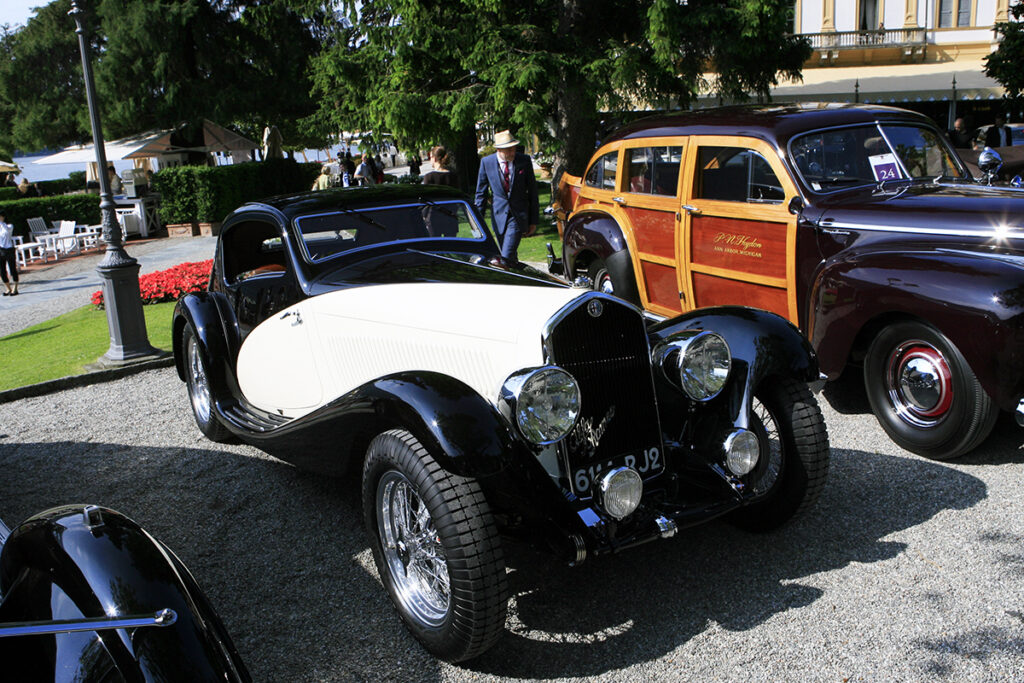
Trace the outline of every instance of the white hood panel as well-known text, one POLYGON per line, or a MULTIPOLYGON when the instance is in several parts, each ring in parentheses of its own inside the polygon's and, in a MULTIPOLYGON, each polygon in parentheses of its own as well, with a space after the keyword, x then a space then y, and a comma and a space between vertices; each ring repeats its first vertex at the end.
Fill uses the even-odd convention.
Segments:
POLYGON ((247 400, 260 408, 290 416, 305 414, 363 384, 384 375, 404 371, 432 371, 458 378, 494 403, 502 383, 514 370, 543 364, 542 333, 549 318, 584 290, 564 288, 476 284, 413 283, 359 287, 333 292, 308 299, 268 319, 251 332, 240 349, 237 366, 238 383, 247 400))

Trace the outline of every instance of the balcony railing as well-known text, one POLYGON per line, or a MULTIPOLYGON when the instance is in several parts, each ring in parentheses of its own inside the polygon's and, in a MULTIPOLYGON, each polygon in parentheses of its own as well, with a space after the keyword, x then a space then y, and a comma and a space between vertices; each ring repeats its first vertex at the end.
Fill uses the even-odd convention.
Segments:
POLYGON ((925 28, 906 28, 902 29, 887 29, 814 33, 802 35, 809 39, 812 47, 817 50, 852 49, 870 47, 900 47, 912 45, 923 45, 926 41, 925 28))

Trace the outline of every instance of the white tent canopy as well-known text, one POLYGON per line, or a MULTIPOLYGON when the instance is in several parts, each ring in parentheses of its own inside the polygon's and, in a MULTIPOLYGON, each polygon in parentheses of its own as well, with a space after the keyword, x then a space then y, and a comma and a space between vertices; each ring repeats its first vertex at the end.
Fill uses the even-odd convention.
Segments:
MULTIPOLYGON (((203 147, 175 147, 171 141, 175 129, 156 130, 104 143, 107 161, 124 160, 135 160, 188 151, 223 152, 256 149, 258 144, 208 120, 203 120, 203 147)), ((40 164, 94 163, 96 159, 94 144, 86 144, 68 147, 58 153, 45 157, 34 162, 40 164)))

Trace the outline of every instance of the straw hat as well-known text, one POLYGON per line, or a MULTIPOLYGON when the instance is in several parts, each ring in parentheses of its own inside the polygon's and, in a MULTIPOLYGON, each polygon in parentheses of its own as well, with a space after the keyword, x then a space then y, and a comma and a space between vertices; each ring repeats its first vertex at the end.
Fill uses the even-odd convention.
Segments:
POLYGON ((509 130, 504 130, 495 134, 494 143, 493 145, 495 149, 500 149, 518 146, 519 142, 512 136, 509 130))

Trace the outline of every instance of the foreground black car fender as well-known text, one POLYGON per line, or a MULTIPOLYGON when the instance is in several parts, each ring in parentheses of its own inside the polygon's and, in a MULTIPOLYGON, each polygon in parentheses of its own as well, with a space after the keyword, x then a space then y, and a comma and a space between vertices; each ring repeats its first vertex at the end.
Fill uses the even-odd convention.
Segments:
POLYGON ((143 680, 244 681, 251 680, 225 629, 191 574, 171 551, 128 518, 110 509, 88 505, 67 505, 36 514, 14 529, 4 543, 0 557, 0 655, 6 680, 58 681, 143 680), (115 628, 122 620, 134 625, 115 628))

